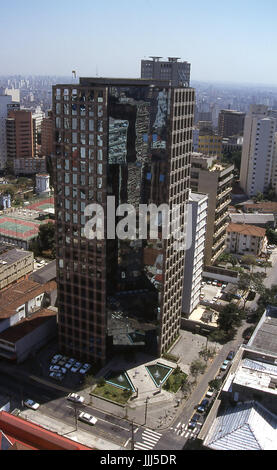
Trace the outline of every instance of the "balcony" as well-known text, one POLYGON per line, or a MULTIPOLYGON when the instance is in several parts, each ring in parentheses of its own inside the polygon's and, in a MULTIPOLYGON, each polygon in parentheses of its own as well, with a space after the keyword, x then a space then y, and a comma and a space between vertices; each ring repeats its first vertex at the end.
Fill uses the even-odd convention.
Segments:
POLYGON ((221 211, 224 207, 228 206, 231 202, 231 198, 229 198, 224 201, 223 202, 221 205, 216 208, 215 212, 217 213, 221 211))

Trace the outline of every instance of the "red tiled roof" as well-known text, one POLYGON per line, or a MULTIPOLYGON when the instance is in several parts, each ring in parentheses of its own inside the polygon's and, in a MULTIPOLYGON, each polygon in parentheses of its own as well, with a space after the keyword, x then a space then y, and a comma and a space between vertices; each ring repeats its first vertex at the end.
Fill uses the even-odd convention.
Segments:
POLYGON ((0 292, 0 318, 8 318, 15 313, 16 309, 30 300, 45 292, 45 293, 49 293, 58 288, 55 281, 50 281, 44 284, 40 284, 34 281, 30 280, 25 280, 10 287, 4 291, 0 292))
POLYGON ((227 228, 227 232, 233 232, 240 233, 244 235, 254 236, 259 237, 264 237, 266 233, 266 229, 253 225, 242 224, 230 223, 227 228))

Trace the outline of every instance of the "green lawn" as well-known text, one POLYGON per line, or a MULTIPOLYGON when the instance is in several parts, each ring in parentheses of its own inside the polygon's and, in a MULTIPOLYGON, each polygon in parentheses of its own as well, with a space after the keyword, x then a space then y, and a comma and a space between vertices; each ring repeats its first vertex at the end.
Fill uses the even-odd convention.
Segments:
POLYGON ((131 396, 133 392, 126 390, 124 390, 107 383, 103 384, 105 385, 99 385, 94 389, 92 393, 99 396, 116 402, 121 404, 125 404, 131 396))
POLYGON ((172 393, 176 393, 178 391, 182 384, 186 383, 187 374, 186 374, 180 370, 176 369, 175 370, 171 375, 170 375, 165 384, 163 387, 163 389, 172 393))

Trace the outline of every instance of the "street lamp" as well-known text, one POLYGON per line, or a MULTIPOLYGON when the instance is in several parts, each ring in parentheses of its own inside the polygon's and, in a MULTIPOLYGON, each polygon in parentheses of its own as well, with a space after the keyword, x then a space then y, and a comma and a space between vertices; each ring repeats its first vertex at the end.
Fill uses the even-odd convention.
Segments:
POLYGON ((147 419, 147 410, 148 402, 150 398, 151 397, 147 397, 145 403, 146 407, 145 405, 145 420, 144 424, 146 425, 147 419))

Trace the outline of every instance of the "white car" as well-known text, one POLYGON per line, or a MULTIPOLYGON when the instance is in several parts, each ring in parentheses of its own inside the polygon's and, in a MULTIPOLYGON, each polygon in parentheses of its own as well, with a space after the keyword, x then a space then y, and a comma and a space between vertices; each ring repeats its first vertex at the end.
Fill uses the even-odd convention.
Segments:
POLYGON ((76 372, 82 367, 82 364, 80 362, 76 362, 70 370, 75 373, 76 372))
POLYGON ((78 419, 85 422, 89 424, 95 425, 97 423, 97 419, 91 415, 87 413, 83 412, 82 411, 79 415, 78 419))
POLYGON ((76 361, 74 358, 70 358, 65 365, 65 368, 69 369, 73 366, 76 361))
POLYGON ((50 371, 51 372, 57 372, 61 370, 61 367, 57 365, 52 365, 52 367, 51 365, 49 369, 50 371))
POLYGON ((206 397, 210 398, 211 397, 213 396, 214 391, 209 389, 206 393, 206 397))
POLYGON ((79 395, 75 393, 70 393, 67 397, 67 399, 76 403, 83 403, 84 401, 84 397, 79 395))
POLYGON ((85 374, 90 370, 91 366, 90 364, 86 363, 85 363, 79 371, 80 374, 85 374))
POLYGON ((24 402, 24 404, 25 406, 34 410, 37 410, 38 409, 40 405, 36 402, 30 399, 26 399, 24 402))

